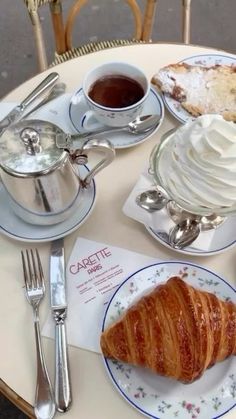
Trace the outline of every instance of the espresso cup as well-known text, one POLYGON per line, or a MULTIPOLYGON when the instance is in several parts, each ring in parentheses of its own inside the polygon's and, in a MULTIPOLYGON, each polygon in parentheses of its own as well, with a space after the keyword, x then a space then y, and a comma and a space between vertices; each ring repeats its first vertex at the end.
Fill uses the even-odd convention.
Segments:
POLYGON ((150 84, 144 72, 139 68, 125 62, 109 62, 92 69, 85 77, 83 83, 83 95, 89 110, 82 116, 83 126, 89 128, 89 121, 95 120, 104 125, 120 127, 125 126, 141 114, 144 104, 149 94, 150 88, 150 84))

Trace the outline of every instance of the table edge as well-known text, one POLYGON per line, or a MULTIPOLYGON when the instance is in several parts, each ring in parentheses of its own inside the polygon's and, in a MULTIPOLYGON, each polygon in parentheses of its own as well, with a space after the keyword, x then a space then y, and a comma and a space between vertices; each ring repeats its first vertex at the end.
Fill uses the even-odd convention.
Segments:
POLYGON ((31 419, 35 418, 33 406, 32 406, 21 397, 11 388, 0 378, 0 393, 5 397, 19 409, 24 413, 31 419))
MULTIPOLYGON (((220 48, 197 44, 187 44, 180 42, 169 42, 157 41, 153 42, 151 41, 149 42, 137 43, 125 45, 120 45, 111 47, 105 49, 110 49, 134 47, 140 47, 146 45, 169 45, 188 46, 198 48, 205 48, 210 50, 215 51, 223 52, 227 54, 236 55, 234 52, 228 51, 220 48)), ((27 83, 28 82, 35 77, 41 74, 43 74, 49 71, 53 71, 53 69, 66 63, 66 62, 76 60, 86 55, 97 54, 105 50, 98 50, 100 51, 95 51, 82 55, 78 57, 75 57, 62 63, 57 64, 49 67, 41 72, 37 72, 33 75, 27 79, 25 80, 18 86, 13 89, 1 98, 1 100, 5 100, 10 93, 12 94, 16 90, 23 84, 27 83)))

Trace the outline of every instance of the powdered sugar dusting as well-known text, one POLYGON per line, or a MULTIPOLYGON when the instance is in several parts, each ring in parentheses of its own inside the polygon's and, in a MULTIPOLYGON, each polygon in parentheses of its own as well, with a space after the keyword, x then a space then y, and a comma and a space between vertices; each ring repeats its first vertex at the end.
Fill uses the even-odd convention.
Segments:
POLYGON ((168 66, 160 70, 154 78, 157 82, 163 92, 167 93, 180 102, 184 108, 194 115, 213 113, 223 114, 229 112, 236 117, 236 66, 218 66, 210 68, 206 68, 199 66, 186 66, 183 64, 177 64, 172 66, 168 66))

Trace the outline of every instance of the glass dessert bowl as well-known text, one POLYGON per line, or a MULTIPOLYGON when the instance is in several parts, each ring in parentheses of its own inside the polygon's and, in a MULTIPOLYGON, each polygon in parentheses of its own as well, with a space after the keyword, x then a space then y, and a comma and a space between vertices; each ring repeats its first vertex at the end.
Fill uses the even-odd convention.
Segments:
POLYGON ((205 115, 197 118, 193 121, 190 121, 176 130, 172 130, 166 133, 161 139, 161 143, 154 148, 150 157, 150 172, 153 176, 156 183, 164 189, 175 206, 196 216, 215 217, 221 218, 231 214, 236 214, 236 127, 234 123, 226 121, 220 115, 205 115))

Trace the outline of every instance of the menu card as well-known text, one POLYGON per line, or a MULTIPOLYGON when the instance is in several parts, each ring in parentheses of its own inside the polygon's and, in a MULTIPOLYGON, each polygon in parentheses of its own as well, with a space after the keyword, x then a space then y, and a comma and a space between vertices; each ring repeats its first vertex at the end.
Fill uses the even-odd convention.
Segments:
MULTIPOLYGON (((132 274, 143 267, 159 261, 146 255, 141 254, 107 244, 93 241, 79 237, 76 241, 68 262, 66 270, 67 286, 68 312, 66 323, 67 333, 67 339, 69 344, 100 353, 100 338, 103 320, 107 305, 111 297, 120 284, 132 274)), ((53 338, 55 325, 50 312, 42 331, 42 335, 53 338)))

